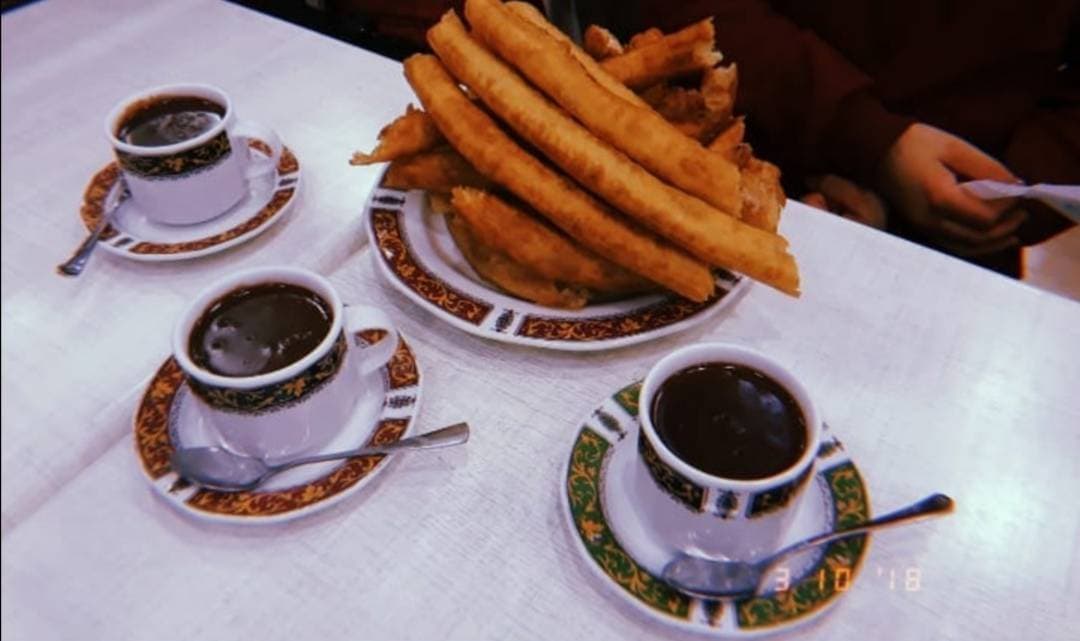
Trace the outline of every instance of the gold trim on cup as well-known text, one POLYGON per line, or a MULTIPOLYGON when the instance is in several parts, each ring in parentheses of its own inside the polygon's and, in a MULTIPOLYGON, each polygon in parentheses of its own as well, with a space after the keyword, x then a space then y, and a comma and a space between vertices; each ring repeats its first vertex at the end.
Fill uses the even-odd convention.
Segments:
POLYGON ((213 409, 231 413, 257 416, 291 407, 317 392, 337 376, 345 359, 347 344, 344 331, 342 331, 327 354, 297 375, 280 382, 253 389, 240 389, 215 386, 200 382, 195 377, 189 377, 188 383, 193 393, 213 409))
POLYGON ((121 168, 131 174, 147 180, 172 180, 211 169, 219 164, 231 155, 232 150, 227 133, 223 130, 219 134, 202 144, 190 149, 167 155, 150 155, 126 152, 118 148, 114 150, 121 168))
POLYGON ((643 431, 639 431, 638 446, 638 452, 650 476, 659 488, 675 500, 693 512, 699 513, 704 511, 708 492, 706 488, 700 486, 678 472, 662 460, 645 435, 643 431))

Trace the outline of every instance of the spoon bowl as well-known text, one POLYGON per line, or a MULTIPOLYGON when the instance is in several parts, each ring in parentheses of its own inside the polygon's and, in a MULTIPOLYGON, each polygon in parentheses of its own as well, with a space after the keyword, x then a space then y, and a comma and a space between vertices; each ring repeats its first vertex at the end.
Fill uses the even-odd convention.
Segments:
POLYGON ((688 594, 706 599, 751 597, 762 593, 762 584, 772 568, 780 561, 794 554, 825 543, 869 531, 911 522, 919 519, 951 512, 954 506, 953 500, 944 494, 936 493, 908 506, 854 526, 816 535, 788 546, 765 558, 755 561, 723 561, 685 554, 681 554, 665 566, 661 576, 667 583, 688 594))
POLYGON ((465 443, 469 436, 469 425, 462 422, 430 432, 403 439, 392 443, 363 447, 351 450, 305 457, 272 464, 260 459, 238 454, 217 446, 179 448, 174 451, 171 458, 172 466, 179 476, 199 486, 222 491, 242 491, 254 489, 276 474, 298 466, 322 462, 375 454, 388 454, 400 451, 440 448, 465 443))

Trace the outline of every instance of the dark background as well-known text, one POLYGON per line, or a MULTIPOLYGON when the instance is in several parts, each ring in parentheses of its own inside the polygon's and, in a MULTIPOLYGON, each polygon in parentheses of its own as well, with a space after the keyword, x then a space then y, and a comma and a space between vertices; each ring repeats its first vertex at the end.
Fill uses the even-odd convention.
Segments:
MULTIPOLYGON (((427 0, 303 0, 229 0, 234 3, 270 15, 398 60, 423 48, 423 31, 434 22, 445 9, 445 3, 427 0)), ((0 11, 7 12, 42 0, 0 0, 0 11)), ((453 5, 460 5, 464 2, 459 0, 453 5)))

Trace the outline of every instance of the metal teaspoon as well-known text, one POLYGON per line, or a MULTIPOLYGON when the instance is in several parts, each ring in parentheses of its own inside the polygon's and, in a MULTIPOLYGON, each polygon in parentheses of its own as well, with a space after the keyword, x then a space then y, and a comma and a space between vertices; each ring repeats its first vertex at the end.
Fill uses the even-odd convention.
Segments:
POLYGON ((237 454, 219 447, 203 447, 181 448, 174 451, 171 458, 172 468, 183 478, 193 483, 210 489, 226 491, 240 491, 253 489, 272 476, 289 469, 308 464, 374 454, 388 454, 400 451, 441 448, 467 442, 469 435, 469 425, 463 422, 384 445, 377 445, 339 452, 299 458, 272 465, 260 459, 237 454))
POLYGON ((67 261, 57 266, 58 273, 68 276, 78 276, 84 269, 104 230, 112 221, 114 215, 122 202, 130 196, 127 186, 121 176, 119 186, 111 192, 105 205, 99 222, 88 236, 79 246, 67 261))
POLYGON ((952 512, 954 505, 953 499, 943 494, 936 493, 908 506, 849 528, 819 534, 784 548, 766 558, 750 562, 722 561, 681 554, 666 565, 662 573, 664 581, 685 592, 701 598, 714 599, 722 597, 737 598, 761 594, 761 584, 773 566, 782 559, 811 547, 871 530, 907 523, 917 519, 952 512))

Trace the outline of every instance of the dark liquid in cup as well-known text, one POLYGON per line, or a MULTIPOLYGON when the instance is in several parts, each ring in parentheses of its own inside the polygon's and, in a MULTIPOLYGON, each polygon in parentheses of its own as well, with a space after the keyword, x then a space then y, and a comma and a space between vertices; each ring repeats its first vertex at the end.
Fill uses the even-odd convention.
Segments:
POLYGON ((132 105, 121 119, 116 137, 129 144, 146 147, 166 146, 194 138, 210 130, 221 121, 225 113, 225 106, 200 97, 184 96, 166 96, 148 99, 132 105))
POLYGON ((216 374, 233 377, 251 376, 275 371, 296 362, 314 350, 326 336, 332 324, 332 312, 328 303, 310 290, 295 285, 274 283, 238 288, 211 304, 194 327, 189 338, 189 355, 197 365, 216 374))
POLYGON ((778 383, 755 369, 729 363, 706 363, 681 370, 666 380, 655 395, 651 409, 651 417, 659 437, 676 456, 699 470, 715 476, 741 480, 765 478, 786 470, 798 460, 807 446, 807 430, 803 413, 792 395, 778 383))

